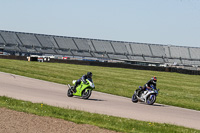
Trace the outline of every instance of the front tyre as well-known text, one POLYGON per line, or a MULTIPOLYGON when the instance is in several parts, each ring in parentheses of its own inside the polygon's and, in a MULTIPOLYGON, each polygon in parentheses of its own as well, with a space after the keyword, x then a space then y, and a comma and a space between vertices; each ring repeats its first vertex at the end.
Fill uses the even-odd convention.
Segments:
POLYGON ((71 89, 68 89, 67 95, 68 97, 72 97, 73 95, 73 93, 71 89))
POLYGON ((136 94, 134 93, 132 97, 132 102, 137 103, 138 101, 136 94))
POLYGON ((86 90, 86 88, 82 93, 82 97, 83 99, 87 99, 91 96, 92 90, 88 90, 90 89, 86 90))
POLYGON ((147 97, 146 103, 149 105, 153 105, 155 103, 156 99, 156 95, 154 94, 150 95, 147 97))

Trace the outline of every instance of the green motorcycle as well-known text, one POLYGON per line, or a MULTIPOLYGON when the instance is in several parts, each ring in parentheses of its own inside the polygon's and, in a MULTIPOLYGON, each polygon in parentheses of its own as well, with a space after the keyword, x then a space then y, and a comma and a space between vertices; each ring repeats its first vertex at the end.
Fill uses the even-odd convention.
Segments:
MULTIPOLYGON (((72 86, 71 86, 68 84, 69 89, 68 90, 67 95, 68 97, 79 96, 83 98, 84 99, 88 99, 91 95, 92 91, 95 87, 94 83, 91 81, 87 79, 86 80, 86 85, 82 80, 81 83, 76 87, 76 91, 74 94, 73 90, 74 86, 72 86)), ((75 85, 76 81, 77 80, 74 80, 72 81, 73 85, 75 85)))

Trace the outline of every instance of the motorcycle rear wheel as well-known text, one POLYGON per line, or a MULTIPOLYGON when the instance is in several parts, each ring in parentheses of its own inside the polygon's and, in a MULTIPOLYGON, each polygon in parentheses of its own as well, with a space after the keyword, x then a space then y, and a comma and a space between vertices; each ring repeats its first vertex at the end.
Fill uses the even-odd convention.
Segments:
POLYGON ((153 105, 155 103, 156 99, 156 95, 154 94, 150 95, 147 97, 146 103, 149 105, 153 105))
POLYGON ((88 99, 91 95, 92 91, 91 90, 87 90, 86 92, 86 88, 82 93, 82 98, 84 99, 88 99))
POLYGON ((138 101, 137 96, 136 98, 136 94, 133 94, 132 98, 132 102, 137 103, 138 101))

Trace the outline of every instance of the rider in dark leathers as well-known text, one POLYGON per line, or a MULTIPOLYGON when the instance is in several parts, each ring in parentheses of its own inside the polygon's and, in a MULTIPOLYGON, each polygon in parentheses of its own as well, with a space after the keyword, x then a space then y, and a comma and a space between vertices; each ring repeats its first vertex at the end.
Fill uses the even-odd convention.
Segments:
POLYGON ((81 78, 76 81, 76 82, 73 90, 75 94, 76 92, 76 88, 81 82, 82 81, 83 81, 85 85, 87 83, 86 79, 91 80, 89 81, 93 82, 92 79, 92 72, 87 72, 87 74, 82 76, 81 78))
POLYGON ((144 86, 139 88, 137 92, 137 96, 138 95, 142 92, 147 89, 151 89, 152 84, 156 89, 157 76, 156 78, 155 76, 151 78, 152 79, 148 81, 144 86))

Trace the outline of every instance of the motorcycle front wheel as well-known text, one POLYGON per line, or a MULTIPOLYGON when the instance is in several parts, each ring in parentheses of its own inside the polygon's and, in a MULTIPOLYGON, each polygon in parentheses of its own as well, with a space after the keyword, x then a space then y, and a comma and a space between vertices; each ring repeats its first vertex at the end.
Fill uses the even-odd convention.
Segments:
POLYGON ((137 103, 138 101, 137 96, 136 98, 136 94, 133 94, 132 98, 132 102, 137 103))
POLYGON ((147 97, 146 103, 149 105, 153 105, 155 103, 156 99, 156 95, 154 94, 150 95, 147 97))
POLYGON ((72 97, 73 95, 73 93, 71 89, 69 87, 67 94, 68 97, 72 97))
POLYGON ((87 90, 86 92, 86 88, 82 93, 82 98, 84 99, 88 99, 91 95, 92 91, 91 90, 87 90))

